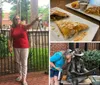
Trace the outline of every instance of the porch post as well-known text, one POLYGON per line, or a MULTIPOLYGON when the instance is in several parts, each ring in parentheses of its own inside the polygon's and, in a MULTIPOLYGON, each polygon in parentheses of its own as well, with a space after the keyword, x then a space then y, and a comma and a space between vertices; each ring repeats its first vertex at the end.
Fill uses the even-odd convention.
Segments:
MULTIPOLYGON (((38 18, 38 0, 31 0, 31 21, 36 19, 37 16, 38 18)), ((38 24, 37 22, 33 25, 33 29, 36 29, 38 24)))

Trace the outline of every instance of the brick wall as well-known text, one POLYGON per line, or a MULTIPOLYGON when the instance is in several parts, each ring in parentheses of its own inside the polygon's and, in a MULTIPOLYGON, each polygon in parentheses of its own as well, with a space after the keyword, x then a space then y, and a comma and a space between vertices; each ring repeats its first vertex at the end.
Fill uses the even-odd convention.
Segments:
POLYGON ((4 25, 8 26, 12 24, 12 22, 9 17, 10 15, 10 13, 4 13, 4 16, 2 20, 2 25, 4 25))
POLYGON ((50 55, 53 55, 53 53, 59 51, 63 50, 67 50, 69 46, 68 43, 51 43, 50 48, 50 55))
MULTIPOLYGON (((69 48, 69 44, 67 43, 51 43, 50 48, 50 55, 53 55, 53 53, 59 51, 63 50, 67 50, 69 48)), ((87 48, 88 50, 92 50, 99 49, 100 51, 100 43, 88 43, 87 45, 88 47, 87 48)), ((85 46, 85 43, 79 43, 79 48, 83 50, 84 50, 85 46)), ((74 48, 76 48, 76 43, 74 43, 74 48)))

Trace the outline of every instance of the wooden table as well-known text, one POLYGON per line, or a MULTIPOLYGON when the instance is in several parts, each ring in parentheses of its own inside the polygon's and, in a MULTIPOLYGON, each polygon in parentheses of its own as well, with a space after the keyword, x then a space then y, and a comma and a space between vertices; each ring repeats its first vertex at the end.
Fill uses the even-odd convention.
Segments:
MULTIPOLYGON (((99 21, 85 15, 70 9, 66 7, 65 6, 65 5, 74 1, 76 0, 50 0, 51 2, 51 8, 54 7, 59 7, 71 13, 83 18, 92 22, 98 25, 99 25, 99 28, 93 40, 94 41, 100 41, 100 35, 99 37, 100 33, 100 23, 99 21)), ((94 27, 94 29, 95 29, 95 28, 94 27)))

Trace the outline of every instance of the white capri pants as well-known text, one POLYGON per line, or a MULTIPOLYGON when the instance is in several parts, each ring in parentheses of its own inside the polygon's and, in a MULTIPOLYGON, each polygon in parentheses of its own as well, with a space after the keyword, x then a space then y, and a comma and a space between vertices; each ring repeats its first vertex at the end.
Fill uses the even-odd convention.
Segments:
POLYGON ((18 70, 20 74, 22 77, 26 77, 27 73, 27 62, 28 58, 29 48, 14 48, 14 53, 17 65, 18 70))

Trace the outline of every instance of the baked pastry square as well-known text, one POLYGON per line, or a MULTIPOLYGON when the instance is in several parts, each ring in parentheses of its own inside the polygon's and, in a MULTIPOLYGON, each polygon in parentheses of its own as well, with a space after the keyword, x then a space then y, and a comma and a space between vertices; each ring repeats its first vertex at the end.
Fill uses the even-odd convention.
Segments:
POLYGON ((88 25, 82 23, 70 21, 64 20, 58 20, 60 21, 55 21, 55 22, 63 35, 65 39, 67 39, 73 36, 83 30, 84 30, 88 29, 88 25))
POLYGON ((79 9, 80 8, 80 4, 79 1, 75 1, 71 3, 71 6, 76 9, 79 9))
POLYGON ((87 12, 85 13, 92 14, 100 16, 100 6, 93 6, 88 8, 84 11, 87 12))

